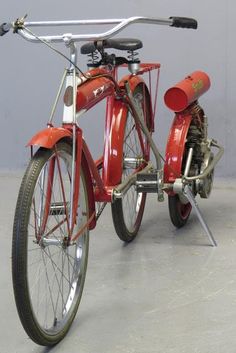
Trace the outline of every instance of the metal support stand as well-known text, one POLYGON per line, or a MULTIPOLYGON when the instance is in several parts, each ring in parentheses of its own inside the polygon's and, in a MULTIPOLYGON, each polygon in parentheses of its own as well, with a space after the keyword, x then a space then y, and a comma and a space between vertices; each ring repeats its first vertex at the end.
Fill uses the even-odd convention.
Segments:
POLYGON ((184 194, 191 204, 196 213, 199 220, 207 235, 210 241, 212 246, 216 248, 217 244, 208 226, 205 221, 201 212, 196 201, 190 188, 189 185, 185 185, 183 191, 184 194))

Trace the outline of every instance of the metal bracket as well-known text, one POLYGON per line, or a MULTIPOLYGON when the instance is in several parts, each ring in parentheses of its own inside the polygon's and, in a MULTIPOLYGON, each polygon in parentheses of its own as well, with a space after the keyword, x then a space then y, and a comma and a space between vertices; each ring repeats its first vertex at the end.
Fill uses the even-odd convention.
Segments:
POLYGON ((216 240, 214 239, 213 235, 210 230, 207 224, 204 219, 202 214, 197 203, 191 190, 188 184, 183 187, 183 192, 186 197, 189 201, 196 213, 198 218, 208 237, 210 241, 212 246, 215 247, 217 246, 216 240))
POLYGON ((13 33, 17 33, 18 29, 24 29, 24 27, 25 19, 26 19, 28 15, 26 14, 24 17, 20 18, 17 19, 13 24, 13 33))

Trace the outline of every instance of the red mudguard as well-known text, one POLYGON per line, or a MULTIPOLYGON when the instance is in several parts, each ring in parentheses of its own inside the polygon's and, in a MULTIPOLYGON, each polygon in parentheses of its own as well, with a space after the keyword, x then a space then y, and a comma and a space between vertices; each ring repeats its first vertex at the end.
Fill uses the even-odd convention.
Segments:
MULTIPOLYGON (((72 138, 72 133, 68 129, 62 128, 49 127, 43 130, 38 133, 28 142, 27 146, 32 146, 36 145, 40 147, 48 148, 49 149, 53 147, 58 141, 64 138, 72 138)), ((82 153, 81 162, 84 171, 87 189, 88 200, 89 208, 89 220, 95 213, 95 203, 93 190, 93 186, 90 172, 88 164, 84 155, 83 150, 82 153)), ((96 224, 96 219, 97 218, 93 217, 89 225, 90 230, 95 228, 96 224)))
MULTIPOLYGON (((122 167, 123 160, 123 141, 125 132, 126 120, 128 112, 127 107, 122 101, 116 100, 114 103, 112 120, 111 121, 111 127, 110 134, 108 142, 107 151, 104 156, 104 184, 107 186, 114 186, 120 183, 122 176, 123 165, 122 167)), ((135 76, 127 75, 120 83, 120 87, 124 86, 124 81, 128 80, 132 93, 139 84, 145 82, 139 76, 135 76)))
POLYGON ((60 140, 63 138, 72 136, 71 132, 67 129, 63 128, 61 128, 50 127, 43 130, 42 130, 32 137, 32 139, 28 142, 27 146, 31 146, 38 145, 38 146, 50 149, 51 148, 60 140))
POLYGON ((185 115, 177 114, 174 119, 169 135, 167 143, 166 150, 164 169, 164 183, 174 183, 175 179, 180 177, 181 175, 182 164, 185 146, 186 139, 192 117, 191 115, 185 115))

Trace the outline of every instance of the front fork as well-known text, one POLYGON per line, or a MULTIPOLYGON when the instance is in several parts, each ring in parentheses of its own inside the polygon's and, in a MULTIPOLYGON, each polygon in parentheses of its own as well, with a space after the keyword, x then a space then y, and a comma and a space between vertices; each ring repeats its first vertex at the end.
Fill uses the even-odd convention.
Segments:
MULTIPOLYGON (((218 152, 206 167, 199 175, 193 176, 189 176, 190 167, 193 155, 193 148, 189 149, 184 172, 183 178, 177 178, 174 183, 164 183, 164 176, 162 164, 162 157, 147 127, 142 118, 142 114, 138 105, 134 99, 128 82, 126 82, 125 87, 126 87, 127 97, 130 104, 135 121, 141 128, 149 143, 152 151, 155 157, 156 167, 153 166, 152 162, 149 162, 145 168, 141 171, 128 177, 125 181, 114 189, 113 194, 113 199, 122 198, 124 194, 128 191, 131 185, 136 185, 137 192, 155 192, 158 196, 158 201, 164 201, 164 191, 177 193, 187 200, 195 211, 197 216, 209 239, 212 246, 218 246, 200 210, 192 191, 191 186, 194 181, 200 181, 207 177, 211 173, 223 154, 224 150, 215 140, 208 140, 209 148, 214 147, 218 149, 218 152)), ((207 131, 205 131, 205 135, 207 135, 207 131)))
POLYGON ((73 144, 72 165, 71 180, 70 201, 70 217, 69 222, 70 236, 73 232, 73 229, 75 222, 77 214, 77 209, 79 197, 80 181, 80 175, 82 152, 82 133, 81 129, 80 129, 74 125, 73 126, 73 144))
MULTIPOLYGON (((75 126, 73 129, 73 143, 71 173, 70 201, 65 199, 63 175, 61 168, 61 164, 56 145, 54 146, 55 152, 55 156, 49 161, 48 174, 46 179, 45 170, 41 173, 39 183, 42 191, 39 208, 39 214, 37 226, 38 231, 37 240, 42 242, 42 238, 45 231, 49 216, 55 214, 64 214, 65 218, 63 222, 67 223, 68 234, 66 236, 64 240, 65 244, 69 245, 71 241, 75 241, 76 235, 72 236, 77 216, 77 211, 79 199, 80 181, 81 168, 82 148, 83 141, 82 140, 82 130, 75 126), (63 199, 62 204, 52 203, 55 168, 57 168, 60 182, 63 199), (45 189, 45 195, 43 192, 45 189)), ((44 239, 42 243, 46 243, 49 241, 44 239)), ((31 157, 33 153, 31 149, 31 157)))

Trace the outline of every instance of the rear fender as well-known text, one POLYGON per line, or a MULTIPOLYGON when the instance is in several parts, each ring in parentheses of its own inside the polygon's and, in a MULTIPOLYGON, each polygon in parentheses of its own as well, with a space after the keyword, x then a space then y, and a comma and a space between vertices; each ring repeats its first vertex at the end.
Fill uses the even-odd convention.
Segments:
POLYGON ((144 83, 144 81, 140 76, 136 75, 127 75, 122 78, 123 79, 119 82, 119 86, 122 87, 124 87, 126 82, 128 81, 129 83, 130 88, 132 92, 135 90, 136 86, 140 84, 140 83, 144 83))
POLYGON ((146 92, 144 92, 150 108, 150 121, 148 122, 148 126, 151 131, 154 132, 154 116, 152 104, 150 94, 146 84, 144 80, 139 76, 127 75, 120 81, 119 85, 122 87, 124 86, 126 81, 130 82, 129 83, 129 86, 131 90, 132 94, 133 93, 137 86, 141 84, 143 84, 144 90, 146 92))
POLYGON ((176 178, 180 178, 182 173, 182 165, 185 148, 185 144, 187 135, 192 119, 192 114, 176 114, 170 131, 167 143, 166 149, 164 169, 164 183, 174 183, 176 178))
MULTIPOLYGON (((126 122, 128 111, 126 104, 120 100, 115 100, 114 103, 111 123, 111 127, 106 154, 104 157, 104 184, 107 186, 114 186, 120 183, 122 177, 123 163, 123 143, 125 131, 126 122)), ((123 88, 125 81, 129 81, 129 85, 132 92, 133 92, 139 84, 143 84, 144 82, 140 77, 128 75, 122 79, 119 84, 123 88)))

